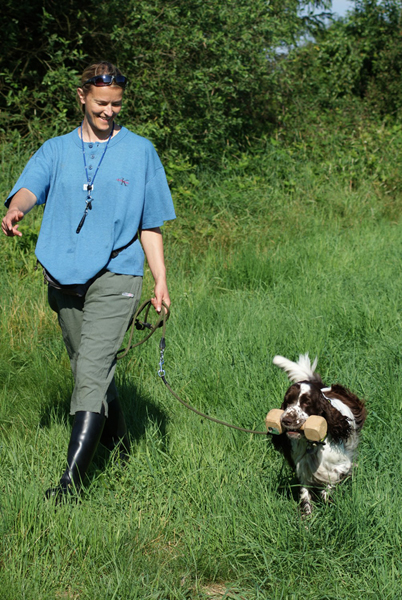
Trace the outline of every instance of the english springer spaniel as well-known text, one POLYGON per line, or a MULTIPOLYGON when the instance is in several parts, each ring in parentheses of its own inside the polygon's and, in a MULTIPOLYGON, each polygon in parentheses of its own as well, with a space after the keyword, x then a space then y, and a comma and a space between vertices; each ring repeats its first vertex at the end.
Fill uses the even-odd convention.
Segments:
POLYGON ((311 365, 308 354, 299 356, 298 362, 293 362, 281 356, 275 356, 273 362, 287 373, 290 381, 294 382, 286 392, 281 408, 284 412, 281 417, 282 434, 272 436, 274 447, 282 452, 294 470, 300 483, 300 502, 302 511, 306 516, 312 512, 312 497, 311 492, 318 488, 324 500, 328 499, 331 488, 351 473, 354 458, 359 440, 359 433, 366 419, 366 410, 363 402, 347 389, 337 383, 327 388, 323 383, 319 374, 315 373, 317 357, 311 365), (303 424, 311 414, 326 418, 328 430, 326 439, 322 442, 309 442, 300 429, 303 424))

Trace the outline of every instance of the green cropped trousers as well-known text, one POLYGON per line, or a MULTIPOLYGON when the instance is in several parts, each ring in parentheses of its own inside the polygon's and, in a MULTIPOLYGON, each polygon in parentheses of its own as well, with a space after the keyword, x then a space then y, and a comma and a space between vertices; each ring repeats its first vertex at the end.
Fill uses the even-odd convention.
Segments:
POLYGON ((92 283, 84 297, 69 295, 62 291, 49 286, 48 291, 49 306, 57 313, 64 341, 69 357, 74 380, 74 388, 71 400, 70 414, 74 415, 78 411, 88 411, 100 413, 103 405, 106 418, 108 414, 108 403, 117 398, 117 390, 114 379, 116 364, 116 355, 140 301, 142 286, 142 277, 116 274, 106 271, 92 283))

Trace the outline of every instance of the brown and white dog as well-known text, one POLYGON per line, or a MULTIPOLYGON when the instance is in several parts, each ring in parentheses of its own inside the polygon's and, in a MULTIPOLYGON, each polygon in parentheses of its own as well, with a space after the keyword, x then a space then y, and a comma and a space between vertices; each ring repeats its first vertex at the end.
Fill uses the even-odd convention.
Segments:
POLYGON ((311 492, 318 488, 324 500, 328 499, 331 488, 350 474, 359 441, 359 433, 365 421, 366 411, 363 401, 341 385, 335 384, 329 387, 324 385, 319 374, 315 372, 318 358, 311 364, 308 354, 299 356, 298 362, 293 362, 281 356, 275 356, 273 362, 287 373, 290 381, 294 382, 287 391, 281 407, 284 411, 281 417, 282 435, 272 435, 272 440, 276 449, 282 452, 294 470, 301 485, 300 490, 301 508, 304 514, 310 514, 312 509, 312 499, 311 492), (323 443, 312 443, 307 440, 300 428, 310 415, 322 416, 326 419, 328 428, 327 436, 323 443))

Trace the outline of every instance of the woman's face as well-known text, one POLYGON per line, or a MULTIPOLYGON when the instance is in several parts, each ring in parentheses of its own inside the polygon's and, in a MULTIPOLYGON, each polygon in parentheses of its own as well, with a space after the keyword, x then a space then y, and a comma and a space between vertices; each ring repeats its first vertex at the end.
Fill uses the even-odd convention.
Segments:
POLYGON ((119 113, 122 106, 123 88, 116 85, 98 87, 91 85, 89 91, 85 94, 81 87, 77 89, 81 103, 85 108, 85 120, 96 136, 100 139, 104 139, 109 136, 114 119, 119 113))

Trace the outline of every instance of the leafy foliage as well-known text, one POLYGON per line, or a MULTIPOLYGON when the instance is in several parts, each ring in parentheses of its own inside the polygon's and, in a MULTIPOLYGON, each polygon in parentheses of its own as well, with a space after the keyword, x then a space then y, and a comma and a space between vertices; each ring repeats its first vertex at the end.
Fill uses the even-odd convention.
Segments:
POLYGON ((317 28, 322 21, 310 11, 301 17, 300 7, 327 7, 330 0, 270 0, 236 0, 155 0, 140 3, 136 0, 88 0, 84 6, 77 0, 57 4, 51 0, 25 0, 18 7, 10 0, 5 0, 3 18, 10 24, 0 41, 1 71, 0 96, 0 123, 4 131, 16 127, 23 135, 31 131, 40 142, 52 129, 52 134, 65 132, 76 121, 74 89, 78 82, 77 74, 89 62, 103 58, 116 62, 128 76, 131 83, 126 95, 125 119, 127 124, 154 141, 160 151, 189 157, 192 162, 219 158, 227 149, 247 148, 254 139, 271 130, 280 107, 276 90, 275 51, 280 46, 293 44, 303 32, 317 28))
POLYGON ((356 0, 354 10, 348 13, 347 17, 334 22, 329 28, 317 30, 314 40, 299 48, 295 48, 281 65, 283 73, 280 82, 287 105, 291 104, 325 109, 348 105, 353 98, 362 102, 360 106, 377 115, 396 115, 402 106, 401 84, 402 46, 401 38, 402 16, 402 0, 356 0))

